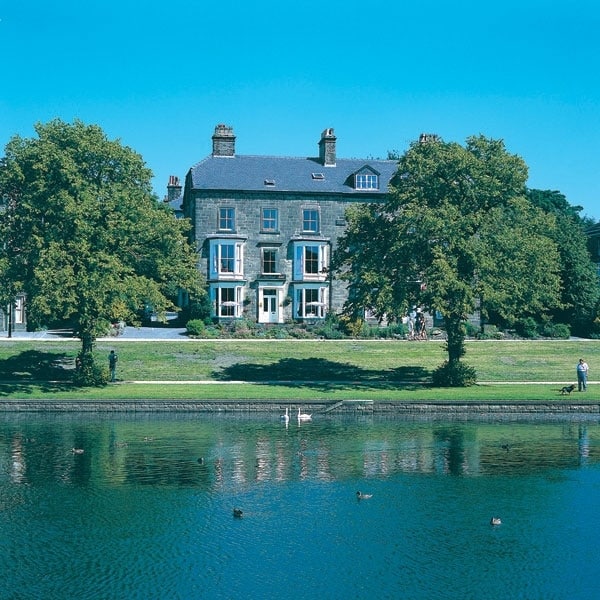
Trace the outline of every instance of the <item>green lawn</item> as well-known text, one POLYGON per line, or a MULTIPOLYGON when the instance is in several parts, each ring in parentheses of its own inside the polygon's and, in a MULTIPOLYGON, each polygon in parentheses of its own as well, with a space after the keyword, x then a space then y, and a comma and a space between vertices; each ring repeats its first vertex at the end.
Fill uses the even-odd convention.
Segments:
POLYGON ((0 344, 0 398, 76 399, 168 399, 339 400, 354 399, 377 400, 494 402, 511 401, 534 402, 560 400, 559 385, 534 382, 558 382, 565 384, 575 382, 575 365, 580 355, 590 362, 592 384, 586 394, 575 394, 571 398, 577 401, 599 402, 600 387, 594 385, 595 354, 600 348, 600 341, 492 341, 468 342, 465 360, 477 369, 479 385, 464 389, 434 389, 427 386, 432 370, 446 358, 442 342, 375 341, 219 340, 135 342, 117 340, 96 345, 97 360, 107 364, 107 353, 114 348, 119 355, 118 384, 96 389, 76 389, 69 381, 74 359, 80 347, 78 341, 22 341, 1 339, 0 344), (170 385, 147 383, 154 381, 178 382, 170 385))

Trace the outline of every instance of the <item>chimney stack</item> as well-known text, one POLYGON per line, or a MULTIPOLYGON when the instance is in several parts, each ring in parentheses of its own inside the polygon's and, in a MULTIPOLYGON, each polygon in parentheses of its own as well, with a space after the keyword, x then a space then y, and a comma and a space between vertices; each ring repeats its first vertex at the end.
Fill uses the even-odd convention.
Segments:
POLYGON ((319 142, 319 156, 321 163, 325 166, 336 166, 336 138, 333 128, 327 128, 322 132, 320 141, 319 142))
POLYGON ((167 196, 165 200, 166 202, 170 203, 176 200, 181 197, 182 187, 180 183, 179 177, 171 174, 167 187, 167 196))
POLYGON ((213 157, 219 156, 230 157, 235 157, 235 140, 236 138, 233 132, 233 127, 222 124, 218 124, 215 128, 214 134, 212 137, 213 147, 213 151, 212 153, 213 157))

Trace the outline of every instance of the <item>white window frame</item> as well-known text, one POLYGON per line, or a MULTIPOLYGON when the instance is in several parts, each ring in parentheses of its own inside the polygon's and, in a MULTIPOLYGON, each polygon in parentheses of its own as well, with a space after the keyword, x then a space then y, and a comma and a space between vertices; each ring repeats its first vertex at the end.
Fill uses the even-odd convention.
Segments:
POLYGON ((323 281, 327 279, 329 264, 330 248, 328 242, 316 241, 295 242, 294 253, 294 279, 300 281, 312 280, 323 281), (307 272, 306 268, 307 262, 307 253, 316 247, 317 250, 317 272, 307 272))
POLYGON ((324 319, 327 313, 329 289, 327 286, 309 285, 295 286, 294 303, 294 316, 298 319, 324 319))
POLYGON ((235 208, 231 207, 218 207, 218 229, 221 231, 235 231, 235 208))
POLYGON ((310 208, 312 207, 306 207, 302 209, 302 231, 305 233, 318 233, 320 229, 320 212, 318 207, 310 208), (309 215, 306 213, 314 213, 314 215, 309 215))
POLYGON ((277 208, 270 207, 266 207, 261 209, 261 231, 266 232, 277 232, 279 227, 279 212, 277 208), (267 217, 266 215, 267 211, 272 212, 272 216, 267 217), (270 223, 272 222, 274 226, 267 226, 266 223, 270 223))
POLYGON ((17 296, 15 300, 14 307, 14 325, 22 325, 25 321, 25 300, 24 296, 17 296))
POLYGON ((379 189, 378 175, 371 173, 359 173, 355 175, 355 189, 360 190, 375 190, 379 189))
POLYGON ((278 254, 278 249, 271 247, 266 247, 261 249, 261 273, 264 275, 272 275, 279 274, 278 265, 279 261, 278 254), (265 267, 266 263, 265 256, 268 253, 273 253, 274 257, 273 264, 273 270, 267 271, 265 267))
POLYGON ((214 239, 210 241, 210 276, 212 279, 219 278, 238 278, 243 276, 244 271, 243 267, 244 253, 244 242, 239 240, 227 239, 214 239), (230 270, 225 266, 231 266, 233 270, 230 270), (231 251, 232 256, 228 255, 231 251))
POLYGON ((229 318, 233 319, 242 317, 244 293, 244 287, 240 285, 235 285, 219 284, 217 285, 212 285, 210 289, 211 297, 214 309, 214 315, 220 319, 225 319, 229 318))

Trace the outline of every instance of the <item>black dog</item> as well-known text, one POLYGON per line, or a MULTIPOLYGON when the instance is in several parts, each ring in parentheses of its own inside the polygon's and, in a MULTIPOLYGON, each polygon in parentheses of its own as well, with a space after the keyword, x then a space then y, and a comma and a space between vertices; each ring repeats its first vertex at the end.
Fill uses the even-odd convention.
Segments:
POLYGON ((572 384, 568 386, 563 386, 560 391, 561 395, 566 395, 564 394, 570 395, 570 393, 574 391, 576 387, 574 384, 572 384))

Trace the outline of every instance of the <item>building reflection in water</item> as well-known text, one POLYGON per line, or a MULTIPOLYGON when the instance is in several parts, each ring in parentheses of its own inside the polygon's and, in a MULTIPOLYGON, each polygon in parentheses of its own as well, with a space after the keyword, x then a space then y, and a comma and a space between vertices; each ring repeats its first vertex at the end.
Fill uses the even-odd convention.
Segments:
POLYGON ((216 489, 235 489, 255 483, 313 480, 325 481, 393 476, 398 473, 431 473, 466 477, 509 472, 526 473, 549 463, 575 468, 598 461, 600 442, 600 426, 593 419, 584 423, 537 422, 410 422, 400 419, 374 419, 367 424, 349 419, 314 418, 312 423, 286 427, 268 420, 222 417, 210 420, 192 419, 130 421, 124 418, 87 423, 83 420, 52 418, 35 422, 6 420, 0 427, 0 476, 16 486, 41 477, 84 486, 95 481, 104 481, 112 485, 124 484, 194 486, 216 489), (76 456, 69 451, 73 447, 81 447, 85 452, 76 456))

